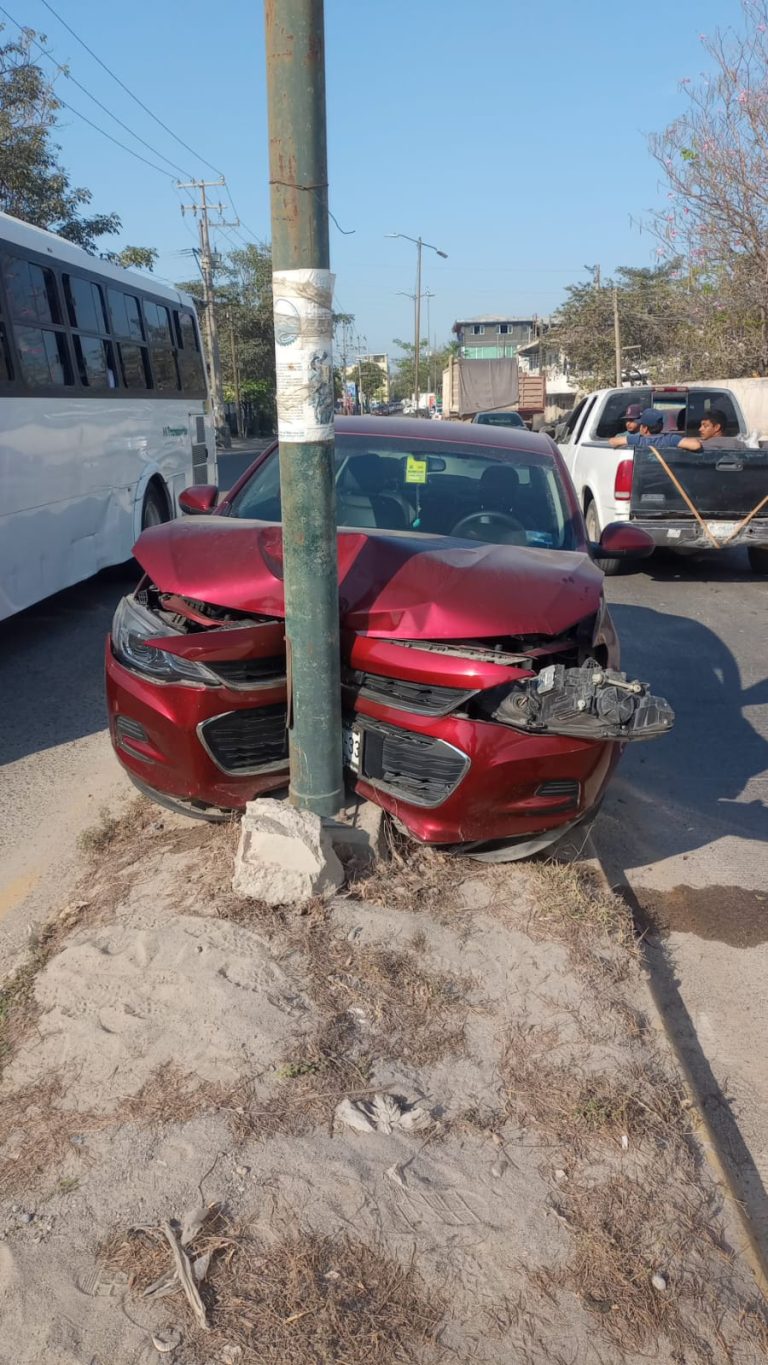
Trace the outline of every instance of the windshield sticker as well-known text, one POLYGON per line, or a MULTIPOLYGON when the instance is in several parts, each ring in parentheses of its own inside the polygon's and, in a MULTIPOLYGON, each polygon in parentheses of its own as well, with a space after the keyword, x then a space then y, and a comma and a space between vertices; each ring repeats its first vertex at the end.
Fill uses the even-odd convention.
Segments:
POLYGON ((409 454, 406 464, 405 482, 409 484, 426 484, 427 480, 427 459, 421 460, 409 454))
POLYGON ((333 440, 334 396, 332 353, 332 297, 334 277, 330 271, 317 269, 275 270, 273 277, 278 426, 279 440, 286 443, 324 442, 333 440))

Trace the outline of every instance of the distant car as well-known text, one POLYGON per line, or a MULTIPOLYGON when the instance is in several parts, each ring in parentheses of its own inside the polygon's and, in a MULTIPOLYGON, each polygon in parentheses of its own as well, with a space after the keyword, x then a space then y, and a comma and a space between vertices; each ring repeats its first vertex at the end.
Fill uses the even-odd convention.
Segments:
MULTIPOLYGON (((661 734, 672 722, 669 707, 617 673, 619 648, 593 556, 650 552, 651 539, 633 527, 607 528, 591 554, 582 517, 560 455, 550 439, 518 430, 471 431, 469 424, 389 418, 338 418, 335 445, 342 652, 343 758, 357 792, 386 808, 417 841, 475 851, 492 841, 519 857, 544 847, 597 809, 625 740, 661 734)), ((158 802, 212 817, 285 785, 288 766, 287 691, 278 446, 275 442, 219 501, 215 486, 192 486, 179 498, 186 517, 143 533, 134 549, 145 578, 117 607, 106 656, 109 727, 116 755, 136 784, 158 802)))
POLYGON ((478 413, 472 418, 473 423, 498 427, 517 428, 525 428, 525 422, 517 411, 487 411, 478 413))

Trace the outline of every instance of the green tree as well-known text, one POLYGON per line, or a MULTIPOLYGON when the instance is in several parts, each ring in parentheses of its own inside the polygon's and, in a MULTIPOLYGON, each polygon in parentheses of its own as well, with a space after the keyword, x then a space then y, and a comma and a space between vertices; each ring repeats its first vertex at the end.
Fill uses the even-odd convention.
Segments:
POLYGON ((365 399, 369 404, 371 400, 381 400, 386 394, 386 376, 380 367, 370 360, 364 360, 355 366, 354 375, 355 382, 360 386, 365 399))
MULTIPOLYGON (((58 162, 59 147, 51 140, 59 106, 51 82, 30 55, 37 39, 34 30, 25 28, 19 38, 0 45, 0 209, 33 225, 51 230, 93 253, 102 236, 116 234, 120 229, 120 219, 116 213, 84 213, 93 198, 89 189, 71 186, 68 174, 58 162)), ((127 248, 135 252, 147 252, 141 248, 127 248)))
MULTIPOLYGON (((422 392, 435 391, 440 393, 442 382, 442 373, 448 362, 450 356, 456 354, 458 347, 455 340, 437 349, 431 348, 427 339, 423 339, 420 346, 419 367, 419 387, 422 392)), ((403 354, 395 360, 391 380, 390 391, 394 399, 407 399, 413 395, 415 382, 414 351, 414 343, 395 339, 393 344, 399 348, 403 354)))
POLYGON ((127 269, 134 269, 145 270, 151 273, 157 260, 158 254, 157 250, 153 248, 137 247, 129 246, 116 253, 110 252, 100 252, 101 258, 127 269))
MULTIPOLYGON (((271 432, 276 421, 274 331, 273 323, 271 250, 267 244, 250 244, 244 248, 216 257, 214 273, 215 307, 225 400, 234 403, 238 379, 241 398, 241 425, 248 434, 271 432)), ((179 282, 178 287, 191 294, 196 302, 199 316, 203 322, 202 284, 198 281, 179 282)))
POLYGON ((554 315, 547 339, 547 350, 562 350, 576 375, 591 387, 613 386, 616 382, 613 292, 616 288, 624 374, 637 369, 657 381, 667 378, 694 377, 692 367, 700 340, 695 319, 699 287, 683 270, 680 260, 672 260, 653 268, 622 267, 600 287, 593 281, 582 281, 567 287, 567 299, 554 315))

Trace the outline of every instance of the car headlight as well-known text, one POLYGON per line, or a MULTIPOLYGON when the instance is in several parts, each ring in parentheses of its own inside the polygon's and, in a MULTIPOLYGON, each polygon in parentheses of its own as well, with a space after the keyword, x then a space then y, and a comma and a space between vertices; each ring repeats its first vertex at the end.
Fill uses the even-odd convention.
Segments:
POLYGON ((117 659, 129 669, 155 679, 171 682, 189 682, 221 686, 220 680, 203 665, 160 649, 151 643, 154 637, 167 637, 175 633, 166 625, 160 622, 148 611, 137 603, 133 597, 128 596, 121 600, 114 615, 111 634, 113 651, 117 659))

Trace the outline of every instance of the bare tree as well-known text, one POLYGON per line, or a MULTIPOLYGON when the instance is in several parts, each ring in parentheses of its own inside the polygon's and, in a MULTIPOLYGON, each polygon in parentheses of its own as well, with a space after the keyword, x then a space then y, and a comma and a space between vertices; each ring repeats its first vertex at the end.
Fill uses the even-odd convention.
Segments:
POLYGON ((731 29, 700 38, 713 66, 711 72, 681 83, 688 97, 688 109, 663 132, 650 138, 651 150, 662 168, 668 187, 667 205, 655 217, 660 260, 682 257, 690 282, 691 327, 701 343, 698 369, 724 370, 731 375, 768 371, 768 0, 741 0, 743 25, 740 33, 731 29))

